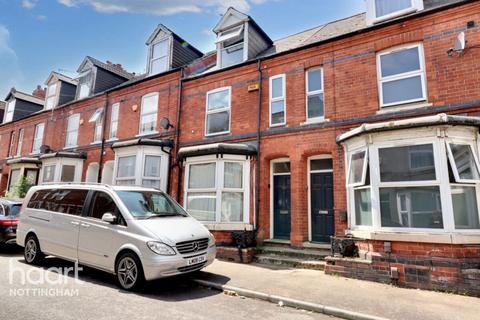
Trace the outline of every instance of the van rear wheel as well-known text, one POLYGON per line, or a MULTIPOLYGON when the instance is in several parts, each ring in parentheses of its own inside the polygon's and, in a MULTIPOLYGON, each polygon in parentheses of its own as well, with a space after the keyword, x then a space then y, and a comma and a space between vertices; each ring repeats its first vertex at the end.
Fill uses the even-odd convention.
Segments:
POLYGON ((131 253, 124 253, 118 260, 116 268, 117 279, 118 283, 122 289, 130 291, 136 290, 140 288, 143 284, 145 280, 142 266, 140 261, 137 256, 131 253))
POLYGON ((40 249, 40 245, 38 240, 36 236, 34 235, 30 235, 26 240, 24 250, 24 255, 25 261, 29 264, 38 264, 43 260, 44 256, 40 249))

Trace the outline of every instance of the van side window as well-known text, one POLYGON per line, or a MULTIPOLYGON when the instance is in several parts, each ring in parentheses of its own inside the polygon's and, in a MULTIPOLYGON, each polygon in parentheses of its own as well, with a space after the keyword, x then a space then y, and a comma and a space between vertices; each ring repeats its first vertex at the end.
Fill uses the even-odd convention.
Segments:
POLYGON ((88 216, 93 218, 100 219, 106 213, 111 213, 118 217, 122 217, 113 199, 107 194, 103 192, 98 191, 93 195, 89 214, 88 216))
POLYGON ((27 206, 28 208, 39 209, 74 215, 81 215, 87 194, 88 190, 55 189, 53 190, 41 190, 34 193, 31 198, 27 206))

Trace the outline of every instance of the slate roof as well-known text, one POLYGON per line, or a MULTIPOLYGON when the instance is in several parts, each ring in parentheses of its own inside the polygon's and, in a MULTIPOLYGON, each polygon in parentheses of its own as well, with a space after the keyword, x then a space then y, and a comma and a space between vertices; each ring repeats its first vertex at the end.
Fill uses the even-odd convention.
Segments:
POLYGON ((42 105, 44 104, 44 100, 29 94, 28 94, 18 91, 14 88, 12 88, 8 95, 7 94, 6 100, 10 100, 9 99, 12 94, 14 98, 30 102, 36 104, 42 105))
POLYGON ((67 76, 62 74, 55 71, 52 71, 49 76, 45 82, 45 85, 47 85, 53 76, 54 76, 61 81, 72 84, 73 85, 78 85, 78 81, 67 76))
MULTIPOLYGON (((135 76, 134 75, 120 68, 114 66, 103 62, 90 56, 87 56, 86 59, 90 60, 94 65, 110 72, 118 75, 126 79, 131 79, 135 76)), ((81 66, 82 68, 83 64, 83 62, 81 66)))

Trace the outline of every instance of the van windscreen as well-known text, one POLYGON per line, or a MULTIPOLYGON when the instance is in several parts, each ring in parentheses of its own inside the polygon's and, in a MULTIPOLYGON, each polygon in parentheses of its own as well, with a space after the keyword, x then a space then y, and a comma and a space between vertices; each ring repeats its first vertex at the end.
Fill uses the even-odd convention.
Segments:
POLYGON ((151 191, 117 191, 117 193, 134 218, 144 219, 177 216, 188 216, 186 212, 173 200, 163 193, 151 191))

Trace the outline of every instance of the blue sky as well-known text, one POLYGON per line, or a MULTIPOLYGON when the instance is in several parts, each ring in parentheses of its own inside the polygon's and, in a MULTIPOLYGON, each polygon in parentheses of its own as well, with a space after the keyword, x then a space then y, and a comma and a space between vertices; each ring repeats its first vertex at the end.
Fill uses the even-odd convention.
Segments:
POLYGON ((4 98, 13 85, 20 91, 31 92, 37 84, 43 84, 51 70, 60 71, 71 76, 75 76, 75 71, 87 54, 103 61, 109 60, 115 63, 121 63, 128 71, 140 73, 144 71, 146 63, 146 40, 157 24, 162 23, 204 52, 214 49, 214 35, 211 30, 218 21, 221 13, 230 5, 252 16, 256 21, 273 40, 337 19, 364 11, 364 0, 169 0, 0 0, 0 99, 4 98))

